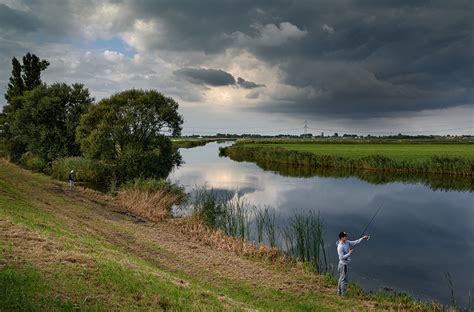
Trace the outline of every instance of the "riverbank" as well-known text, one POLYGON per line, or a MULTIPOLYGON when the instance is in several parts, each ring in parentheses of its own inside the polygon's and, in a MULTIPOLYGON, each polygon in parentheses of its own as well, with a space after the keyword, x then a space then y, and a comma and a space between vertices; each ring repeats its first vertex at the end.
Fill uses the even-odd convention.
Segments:
POLYGON ((153 222, 124 210, 112 197, 81 188, 74 193, 69 193, 65 184, 41 174, 35 174, 0 159, 0 289, 2 309, 59 310, 76 309, 119 310, 151 309, 156 310, 314 310, 328 311, 351 310, 419 310, 426 308, 405 296, 364 295, 358 287, 351 286, 348 296, 342 300, 336 295, 334 280, 311 273, 302 266, 292 266, 219 248, 199 238, 196 231, 186 231, 189 220, 184 218, 153 222))
POLYGON ((342 168, 352 170, 356 169, 386 171, 414 173, 423 174, 445 174, 465 176, 472 176, 474 165, 474 145, 466 143, 442 143, 396 142, 389 143, 379 142, 367 142, 355 143, 355 141, 343 143, 332 143, 328 142, 322 143, 318 141, 303 143, 299 142, 291 143, 287 139, 278 143, 263 141, 259 145, 257 140, 246 141, 242 140, 232 146, 221 149, 221 155, 228 156, 234 160, 256 162, 261 165, 272 163, 278 163, 293 166, 304 166, 312 168, 342 168))

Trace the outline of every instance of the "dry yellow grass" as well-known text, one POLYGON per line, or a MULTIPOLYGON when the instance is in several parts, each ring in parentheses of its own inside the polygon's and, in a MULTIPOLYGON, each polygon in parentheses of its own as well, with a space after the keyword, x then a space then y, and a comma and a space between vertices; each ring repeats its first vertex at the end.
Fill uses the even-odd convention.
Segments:
POLYGON ((209 246, 222 250, 230 251, 243 256, 263 259, 275 262, 286 262, 289 260, 287 256, 279 250, 275 248, 270 248, 262 244, 259 244, 230 236, 219 230, 210 229, 203 224, 201 222, 190 217, 171 220, 179 227, 181 233, 188 235, 195 240, 204 243, 209 246))
POLYGON ((129 211, 153 221, 161 221, 171 217, 172 206, 179 202, 179 197, 164 190, 160 191, 143 191, 136 189, 128 189, 121 191, 117 194, 116 201, 120 206, 129 211))

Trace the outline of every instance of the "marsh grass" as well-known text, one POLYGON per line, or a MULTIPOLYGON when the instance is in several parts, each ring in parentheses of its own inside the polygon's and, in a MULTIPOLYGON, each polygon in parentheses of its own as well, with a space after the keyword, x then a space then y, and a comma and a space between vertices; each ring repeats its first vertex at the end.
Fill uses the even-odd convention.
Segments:
POLYGON ((219 197, 215 191, 204 188, 201 188, 196 190, 192 205, 193 209, 193 215, 201 221, 207 226, 212 229, 222 230, 227 235, 241 239, 241 240, 250 239, 250 219, 251 213, 250 204, 238 196, 223 196, 219 197))
POLYGON ((327 254, 324 242, 323 226, 323 222, 319 213, 317 214, 310 212, 306 214, 298 214, 292 217, 287 228, 283 230, 286 248, 288 253, 292 256, 303 262, 310 263, 315 271, 318 273, 324 273, 328 272, 328 267, 327 254))
POLYGON ((265 207, 264 212, 264 227, 269 246, 272 248, 274 247, 278 247, 277 244, 277 233, 276 216, 275 212, 268 207, 265 207))
POLYGON ((145 179, 136 179, 135 181, 129 182, 122 186, 116 197, 117 203, 124 208, 136 214, 154 221, 161 221, 172 216, 172 209, 174 205, 180 205, 188 199, 183 187, 182 187, 165 180, 145 179))
POLYGON ((271 249, 276 249, 301 262, 310 264, 313 270, 318 273, 329 273, 327 253, 324 241, 323 221, 319 213, 296 214, 290 220, 289 224, 278 228, 276 212, 269 207, 259 208, 236 196, 219 198, 214 191, 203 188, 197 191, 193 204, 193 216, 199 220, 210 229, 218 230, 229 236, 248 241, 253 235, 256 244, 265 244, 271 249))

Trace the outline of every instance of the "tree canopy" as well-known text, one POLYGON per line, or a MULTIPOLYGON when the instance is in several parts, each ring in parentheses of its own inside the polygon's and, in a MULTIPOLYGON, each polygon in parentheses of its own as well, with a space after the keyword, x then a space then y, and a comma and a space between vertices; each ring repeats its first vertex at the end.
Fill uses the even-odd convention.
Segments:
MULTIPOLYGON (((25 92, 23 96, 18 96, 12 99, 12 104, 17 108, 8 115, 9 125, 9 131, 11 135, 10 139, 18 145, 24 146, 26 150, 31 152, 45 161, 48 162, 60 157, 80 155, 80 150, 79 146, 75 141, 75 130, 79 122, 80 116, 87 111, 89 107, 93 102, 93 98, 90 97, 88 89, 81 84, 68 85, 64 83, 56 83, 49 86, 42 84, 30 91, 25 92)), ((17 160, 23 151, 14 151, 13 158, 17 160)))
POLYGON ((41 72, 45 70, 49 66, 49 62, 45 60, 42 60, 37 56, 28 52, 23 58, 23 65, 21 65, 17 58, 13 56, 12 63, 12 73, 9 82, 7 90, 5 94, 5 98, 9 104, 15 96, 22 96, 24 91, 28 91, 38 86, 42 83, 41 78, 41 72))
POLYGON ((146 177, 165 177, 174 165, 180 164, 180 155, 171 147, 171 141, 165 134, 177 135, 181 133, 183 120, 178 111, 178 103, 173 99, 153 90, 140 90, 132 89, 114 95, 101 101, 96 105, 92 106, 88 113, 83 115, 76 133, 76 140, 80 143, 82 152, 85 156, 110 163, 115 166, 117 178, 125 180, 139 176, 146 177))

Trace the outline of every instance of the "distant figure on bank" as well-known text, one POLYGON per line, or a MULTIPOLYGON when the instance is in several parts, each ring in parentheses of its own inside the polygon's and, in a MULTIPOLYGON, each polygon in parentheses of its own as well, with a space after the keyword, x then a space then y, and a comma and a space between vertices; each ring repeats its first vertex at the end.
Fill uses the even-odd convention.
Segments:
POLYGON ((337 251, 339 258, 338 270, 339 274, 338 287, 338 292, 340 296, 344 296, 347 282, 348 266, 351 260, 351 256, 353 252, 353 247, 358 244, 363 240, 368 240, 370 237, 366 235, 354 241, 349 241, 347 232, 341 232, 339 235, 339 240, 336 242, 337 246, 337 251))
POLYGON ((70 192, 73 192, 74 190, 74 185, 75 179, 74 170, 71 170, 68 177, 69 182, 69 186, 70 192))

